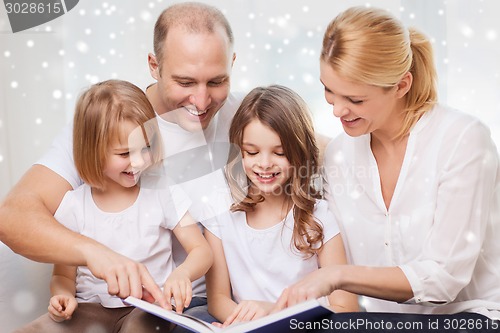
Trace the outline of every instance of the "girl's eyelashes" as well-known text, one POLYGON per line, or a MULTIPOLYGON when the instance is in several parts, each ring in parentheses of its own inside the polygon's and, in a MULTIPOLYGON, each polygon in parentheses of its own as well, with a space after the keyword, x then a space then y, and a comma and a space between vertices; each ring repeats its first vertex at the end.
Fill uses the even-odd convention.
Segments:
MULTIPOLYGON (((128 157, 130 155, 130 151, 126 151, 126 152, 117 153, 116 155, 117 155, 124 158, 128 157)), ((149 145, 146 146, 141 149, 142 154, 143 153, 147 153, 151 151, 151 146, 149 145)))
MULTIPOLYGON (((256 155, 259 153, 256 151, 245 151, 247 150, 243 151, 244 154, 252 156, 256 155)), ((284 152, 275 152, 274 154, 277 156, 281 157, 285 156, 284 152)))

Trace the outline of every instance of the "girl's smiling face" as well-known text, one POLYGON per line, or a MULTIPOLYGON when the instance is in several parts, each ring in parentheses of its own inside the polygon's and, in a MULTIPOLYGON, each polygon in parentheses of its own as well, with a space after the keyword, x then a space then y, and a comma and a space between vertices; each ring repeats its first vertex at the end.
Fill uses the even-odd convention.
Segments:
POLYGON ((284 187, 291 175, 292 166, 286 157, 283 150, 281 139, 275 131, 261 123, 258 119, 254 119, 244 128, 243 135, 242 151, 244 171, 253 185, 252 188, 260 192, 263 196, 270 195, 284 195, 285 191, 284 187))
POLYGON ((150 147, 148 143, 146 142, 141 129, 136 123, 126 120, 120 124, 120 130, 119 137, 112 141, 108 150, 107 161, 103 173, 107 180, 108 186, 112 184, 119 185, 126 188, 132 187, 136 185, 142 172, 151 165, 152 161, 150 147))

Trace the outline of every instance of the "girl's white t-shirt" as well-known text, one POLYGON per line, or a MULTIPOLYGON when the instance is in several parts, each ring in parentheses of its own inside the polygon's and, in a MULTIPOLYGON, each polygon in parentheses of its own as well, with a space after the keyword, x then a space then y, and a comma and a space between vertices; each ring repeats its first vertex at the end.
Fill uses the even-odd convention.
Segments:
MULTIPOLYGON (((276 302, 283 290, 319 267, 317 254, 307 259, 294 247, 292 239, 294 222, 293 215, 293 209, 291 209, 283 221, 267 229, 254 229, 248 225, 245 212, 227 212, 215 218, 203 222, 204 227, 221 240, 225 255, 230 278, 233 298, 237 302, 244 300, 255 300, 276 302)), ((339 233, 338 227, 333 215, 329 212, 327 202, 319 199, 314 210, 314 215, 324 228, 324 239, 325 243, 339 233)))
MULTIPOLYGON (((84 184, 75 190, 67 192, 54 216, 61 224, 78 233, 98 241, 116 252, 141 263, 145 264, 158 286, 162 288, 167 278, 175 268, 172 256, 172 231, 187 211, 190 205, 190 201, 185 194, 180 191, 166 191, 145 189, 141 188, 137 198, 133 205, 120 212, 113 213, 102 211, 95 203, 91 194, 91 189, 88 185, 84 184)), ((107 285, 105 281, 94 276, 86 266, 79 266, 77 270, 76 287, 76 295, 78 302, 87 302, 100 303, 105 307, 120 307, 125 306, 119 297, 108 295, 107 285)))

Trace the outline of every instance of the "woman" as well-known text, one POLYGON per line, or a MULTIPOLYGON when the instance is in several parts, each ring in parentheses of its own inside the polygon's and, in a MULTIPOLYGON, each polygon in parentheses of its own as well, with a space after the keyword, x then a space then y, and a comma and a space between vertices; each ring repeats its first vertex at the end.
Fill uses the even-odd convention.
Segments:
POLYGON ((325 89, 325 98, 333 107, 333 115, 340 118, 345 132, 330 143, 325 154, 326 191, 331 209, 337 216, 351 265, 328 267, 318 270, 285 291, 279 299, 279 307, 291 305, 306 299, 320 297, 338 289, 369 296, 363 304, 368 311, 433 314, 480 313, 490 318, 500 318, 500 172, 497 151, 487 128, 472 116, 438 105, 431 43, 418 31, 406 28, 386 11, 370 8, 350 8, 336 17, 329 25, 324 37, 320 63, 320 77, 325 89))

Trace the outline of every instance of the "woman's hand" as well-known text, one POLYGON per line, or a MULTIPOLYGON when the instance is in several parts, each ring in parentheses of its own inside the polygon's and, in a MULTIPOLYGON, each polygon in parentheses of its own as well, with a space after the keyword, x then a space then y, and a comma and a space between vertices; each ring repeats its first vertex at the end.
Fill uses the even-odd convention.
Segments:
POLYGON ((172 297, 175 303, 175 309, 177 313, 182 313, 184 308, 189 306, 192 298, 192 284, 188 272, 181 267, 177 267, 170 275, 164 285, 163 293, 167 301, 167 309, 172 309, 172 297))
POLYGON ((48 313, 50 318, 56 322, 60 322, 71 319, 72 315, 78 306, 78 304, 75 298, 71 296, 65 295, 56 295, 50 298, 48 309, 48 313))
POLYGON ((327 267, 321 268, 309 274, 301 280, 283 291, 276 304, 272 312, 276 312, 293 305, 312 299, 316 299, 320 297, 330 295, 336 288, 333 282, 335 270, 335 266, 329 266, 327 267))

